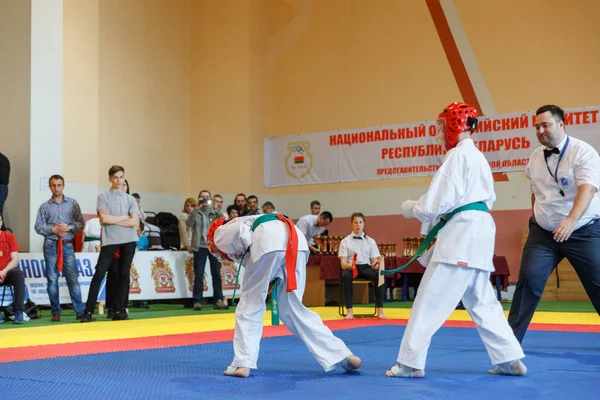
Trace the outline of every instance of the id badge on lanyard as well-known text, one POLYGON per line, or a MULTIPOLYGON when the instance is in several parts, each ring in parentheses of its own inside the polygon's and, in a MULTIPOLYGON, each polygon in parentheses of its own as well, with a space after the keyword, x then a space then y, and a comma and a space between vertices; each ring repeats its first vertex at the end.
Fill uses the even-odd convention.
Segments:
POLYGON ((558 181, 557 174, 560 163, 566 151, 567 147, 569 143, 569 138, 567 135, 567 139, 565 145, 563 149, 560 153, 559 156, 556 166, 554 174, 551 171, 548 165, 547 159, 545 156, 545 161, 547 168, 548 171, 550 175, 555 181, 557 185, 559 188, 559 192, 562 197, 566 196, 564 192, 558 183, 558 181))

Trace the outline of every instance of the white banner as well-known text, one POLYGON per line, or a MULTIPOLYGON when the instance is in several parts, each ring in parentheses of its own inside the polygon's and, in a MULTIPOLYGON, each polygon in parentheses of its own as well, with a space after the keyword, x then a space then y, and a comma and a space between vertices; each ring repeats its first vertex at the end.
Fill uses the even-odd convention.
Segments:
MULTIPOLYGON (((264 149, 265 159, 264 178, 266 187, 272 187, 324 183, 345 182, 433 175, 441 163, 445 153, 437 138, 435 121, 425 121, 416 124, 381 126, 362 129, 271 138, 265 138, 264 149)), ((489 162, 493 172, 523 171, 531 154, 539 144, 535 132, 535 116, 533 111, 504 115, 494 118, 480 117, 477 131, 472 137, 489 162)), ((565 120, 567 133, 588 143, 598 150, 600 146, 600 132, 599 107, 566 110, 565 120)))
MULTIPOLYGON (((190 253, 183 251, 139 251, 135 253, 130 274, 130 300, 149 300, 191 298, 192 294, 194 277, 193 266, 193 257, 190 253)), ((19 253, 19 268, 23 271, 26 287, 25 301, 29 297, 33 302, 43 305, 50 305, 47 293, 47 283, 44 258, 42 253, 19 253)), ((86 301, 99 253, 76 253, 78 277, 82 295, 82 302, 86 301)), ((229 262, 222 264, 221 271, 223 292, 224 296, 232 296, 236 276, 239 266, 229 262)), ((212 279, 208 257, 204 277, 204 298, 213 296, 212 279)), ((59 293, 61 305, 71 303, 65 278, 61 276, 59 280, 59 293)), ((102 283, 98 300, 105 300, 105 286, 106 278, 102 283)), ((4 305, 13 302, 8 288, 5 294, 4 305)), ((239 278, 236 299, 241 293, 242 273, 239 278)), ((3 288, 0 288, 0 299, 2 298, 3 288)))

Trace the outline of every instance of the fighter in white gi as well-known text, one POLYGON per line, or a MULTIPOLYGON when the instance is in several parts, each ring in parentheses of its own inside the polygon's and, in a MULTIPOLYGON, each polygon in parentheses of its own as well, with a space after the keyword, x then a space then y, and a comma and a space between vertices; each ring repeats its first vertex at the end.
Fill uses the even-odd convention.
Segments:
POLYGON ((346 370, 354 370, 360 367, 361 361, 358 357, 354 356, 342 340, 334 336, 330 329, 325 326, 319 316, 302 305, 302 298, 305 287, 306 267, 309 252, 305 237, 286 216, 272 214, 240 217, 227 222, 224 217, 212 223, 207 236, 209 249, 216 257, 240 260, 244 252, 250 249, 243 262, 244 270, 242 294, 236 309, 236 323, 234 335, 234 360, 224 373, 229 376, 248 377, 251 369, 256 369, 265 312, 269 283, 278 278, 277 282, 279 317, 290 331, 302 339, 312 354, 325 371, 333 370, 338 365, 346 370))
POLYGON ((432 337, 450 315, 461 299, 474 322, 491 360, 497 367, 489 372, 493 374, 524 375, 527 369, 520 359, 525 356, 507 321, 490 283, 495 236, 495 224, 488 212, 496 199, 493 186, 493 178, 488 162, 470 137, 477 127, 477 110, 464 103, 452 103, 438 117, 438 130, 443 131, 444 142, 447 153, 441 166, 434 176, 427 192, 419 201, 405 201, 401 207, 406 218, 416 218, 422 222, 432 222, 439 216, 446 215, 447 223, 438 233, 437 242, 419 261, 427 267, 419 288, 401 344, 397 362, 385 375, 392 377, 423 377, 428 349, 432 337), (460 208, 456 214, 448 215, 460 208))

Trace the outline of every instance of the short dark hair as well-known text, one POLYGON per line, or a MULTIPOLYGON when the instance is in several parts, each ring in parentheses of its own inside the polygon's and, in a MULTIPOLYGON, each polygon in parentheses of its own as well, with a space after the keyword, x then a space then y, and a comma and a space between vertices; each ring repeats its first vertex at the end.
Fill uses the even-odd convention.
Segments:
POLYGON ((564 122, 565 114, 563 109, 555 105, 546 105, 539 107, 536 112, 536 115, 542 114, 546 112, 550 112, 552 117, 553 118, 558 122, 564 122))
POLYGON ((48 181, 50 183, 51 180, 57 180, 59 179, 63 181, 63 185, 64 183, 64 179, 61 175, 55 174, 51 176, 48 181))
POLYGON ((258 197, 254 195, 251 195, 247 197, 247 200, 254 199, 256 199, 258 203, 258 197))
POLYGON ((143 231, 145 226, 143 221, 140 220, 140 224, 139 225, 140 231, 144 232, 143 231))
POLYGON ((358 217, 362 218, 366 223, 366 219, 365 217, 362 213, 358 212, 356 212, 352 214, 350 218, 351 222, 353 222, 354 218, 358 217))
POLYGON ((133 197, 136 199, 139 199, 137 200, 141 199, 140 195, 137 193, 133 193, 132 196, 133 197))
POLYGON ((223 198, 220 194, 216 194, 212 197, 214 198, 218 198, 216 197, 223 199, 223 198))
POLYGON ((312 209, 315 205, 321 206, 321 203, 317 200, 313 200, 310 204, 310 208, 312 209))
POLYGON ((269 207, 275 209, 275 207, 273 203, 269 201, 265 202, 262 206, 263 207, 269 207))
POLYGON ((246 199, 246 195, 243 193, 238 193, 234 198, 234 202, 236 198, 237 200, 237 197, 241 196, 245 197, 243 198, 246 199))
POLYGON ((226 209, 228 216, 229 216, 232 210, 237 210, 239 215, 240 211, 235 205, 231 205, 226 208, 226 209))
POLYGON ((198 198, 200 198, 200 195, 205 192, 209 194, 209 198, 212 198, 212 195, 210 191, 205 189, 204 189, 200 191, 198 195, 198 198))
POLYGON ((320 216, 321 218, 329 220, 331 222, 333 222, 333 217, 331 213, 327 211, 325 211, 320 214, 320 216))
POLYGON ((118 172, 123 172, 124 174, 124 168, 121 166, 117 165, 113 165, 109 170, 108 173, 109 177, 111 177, 118 172))

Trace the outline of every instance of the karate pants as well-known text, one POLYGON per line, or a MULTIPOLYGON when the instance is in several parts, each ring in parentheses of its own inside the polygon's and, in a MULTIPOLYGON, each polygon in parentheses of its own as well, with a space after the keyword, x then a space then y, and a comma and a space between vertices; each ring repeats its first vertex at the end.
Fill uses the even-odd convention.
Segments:
MULTIPOLYGON (((302 298, 305 286, 307 254, 299 251, 296 269, 297 290, 286 292, 285 266, 286 260, 286 251, 276 251, 264 255, 254 264, 249 257, 244 261, 244 272, 242 292, 239 303, 236 308, 236 322, 233 342, 234 346, 234 359, 231 366, 256 369, 263 326, 263 317, 265 313, 269 283, 277 278, 281 278, 278 282, 278 296, 279 316, 281 320, 289 330, 303 341, 317 361, 325 371, 332 370, 337 363, 346 359, 352 353, 342 340, 334 336, 330 329, 325 326, 319 315, 307 309, 302 303, 302 298)), ((289 362, 293 364, 294 360, 290 358, 289 362)))
POLYGON ((477 269, 442 263, 430 263, 422 279, 401 344, 397 362, 416 369, 424 369, 429 346, 432 337, 448 318, 461 300, 477 327, 478 332, 486 348, 491 361, 494 365, 523 358, 524 354, 521 347, 507 321, 500 303, 497 299, 490 282, 490 272, 477 269))

